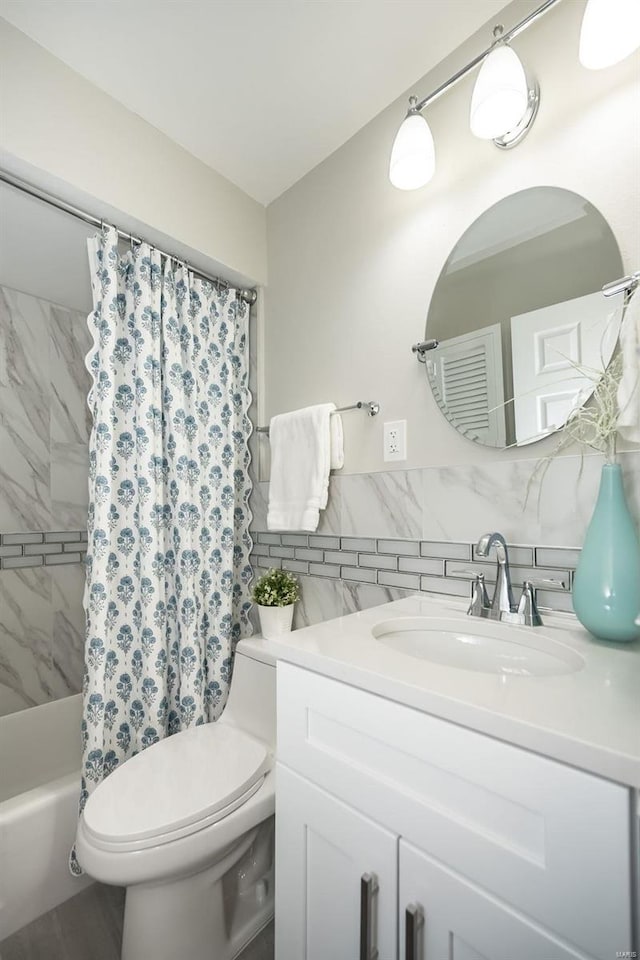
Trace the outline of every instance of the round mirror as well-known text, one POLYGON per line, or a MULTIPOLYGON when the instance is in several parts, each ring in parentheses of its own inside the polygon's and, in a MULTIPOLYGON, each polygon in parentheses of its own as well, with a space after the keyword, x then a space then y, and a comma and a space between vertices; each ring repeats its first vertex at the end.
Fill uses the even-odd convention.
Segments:
POLYGON ((597 209, 580 195, 555 187, 534 187, 509 196, 488 209, 465 232, 451 252, 436 283, 427 318, 425 339, 438 341, 438 347, 423 354, 427 376, 438 405, 451 424, 468 438, 491 447, 523 445, 540 439, 561 427, 575 406, 586 402, 593 389, 593 372, 603 369, 611 358, 617 340, 624 295, 605 298, 600 288, 624 274, 620 252, 611 228, 597 209))

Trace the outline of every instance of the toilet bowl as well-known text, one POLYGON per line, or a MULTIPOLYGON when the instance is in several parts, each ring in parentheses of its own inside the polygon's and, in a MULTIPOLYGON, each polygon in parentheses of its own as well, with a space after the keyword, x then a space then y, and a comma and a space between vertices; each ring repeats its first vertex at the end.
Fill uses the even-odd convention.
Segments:
POLYGON ((275 660, 264 650, 264 641, 250 638, 237 644, 231 689, 224 713, 218 722, 191 728, 152 745, 115 770, 89 797, 78 826, 76 849, 79 861, 88 875, 103 882, 127 887, 121 960, 231 960, 273 915, 272 818, 275 806, 274 769, 276 708, 275 693, 275 660))

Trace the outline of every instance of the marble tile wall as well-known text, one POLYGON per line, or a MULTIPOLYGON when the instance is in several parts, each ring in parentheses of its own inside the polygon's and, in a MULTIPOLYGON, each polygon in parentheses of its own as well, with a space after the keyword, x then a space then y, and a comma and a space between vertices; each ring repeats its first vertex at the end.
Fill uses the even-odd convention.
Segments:
MULTIPOLYGON (((483 533, 499 529, 510 544, 516 577, 561 580, 567 587, 549 586, 539 589, 539 604, 558 610, 571 610, 570 584, 598 492, 602 458, 597 456, 570 456, 552 460, 542 480, 536 471, 538 460, 497 461, 483 465, 439 467, 331 477, 329 508, 322 517, 317 536, 276 535, 266 532, 268 483, 257 483, 253 496, 254 561, 259 573, 267 566, 282 566, 300 574, 303 598, 296 611, 296 626, 306 625, 399 598, 420 589, 462 596, 469 596, 469 574, 460 574, 462 567, 484 572, 490 581, 494 565, 478 561, 471 549, 483 533), (436 561, 437 569, 428 569, 423 560, 436 561)), ((640 523, 640 450, 621 454, 627 499, 636 523, 640 523)))
POLYGON ((0 715, 75 693, 80 689, 83 663, 84 610, 82 606, 87 498, 88 454, 90 419, 86 398, 90 380, 84 361, 91 344, 85 315, 0 285, 0 715))

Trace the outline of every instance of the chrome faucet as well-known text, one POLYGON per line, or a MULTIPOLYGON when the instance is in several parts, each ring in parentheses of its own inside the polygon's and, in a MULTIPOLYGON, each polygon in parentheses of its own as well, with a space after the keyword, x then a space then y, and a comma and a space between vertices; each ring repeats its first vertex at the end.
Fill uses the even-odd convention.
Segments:
POLYGON ((486 615, 491 619, 501 619, 503 614, 511 614, 517 612, 512 591, 507 545, 503 536, 497 532, 486 534, 480 538, 476 546, 477 557, 488 558, 492 546, 495 547, 498 567, 494 595, 486 615))
POLYGON ((521 595, 518 605, 514 602, 512 588, 507 546, 503 536, 497 532, 482 535, 476 546, 475 553, 480 558, 488 558, 492 545, 496 548, 497 566, 496 584, 493 598, 490 602, 486 589, 484 574, 466 568, 455 572, 463 575, 474 574, 474 579, 471 592, 471 601, 467 611, 468 616, 487 618, 504 621, 517 625, 536 627, 544 625, 536 599, 536 588, 566 589, 565 580, 547 578, 524 581, 521 595))

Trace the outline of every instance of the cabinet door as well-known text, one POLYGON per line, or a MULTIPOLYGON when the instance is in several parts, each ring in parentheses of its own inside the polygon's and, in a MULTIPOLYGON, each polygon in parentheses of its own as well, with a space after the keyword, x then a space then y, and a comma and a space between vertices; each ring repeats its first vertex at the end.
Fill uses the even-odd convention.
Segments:
POLYGON ((541 926, 596 957, 609 960, 620 950, 629 950, 631 921, 629 829, 631 796, 626 788, 468 729, 280 661, 278 665, 278 759, 373 820, 385 826, 502 902, 508 902, 541 926))
POLYGON ((397 837, 321 789, 279 764, 277 769, 276 838, 276 959, 282 960, 358 960, 366 955, 366 960, 397 960, 397 837), (361 911, 363 906, 368 909, 371 945, 368 956, 362 952, 361 911), (377 883, 377 892, 365 897, 361 878, 368 875, 377 883))
MULTIPOLYGON (((400 840, 399 908, 400 912, 400 960, 539 960, 592 960, 590 955, 574 947, 482 889, 404 841, 400 840), (415 946, 407 941, 407 924, 411 935, 412 923, 406 912, 408 907, 418 907, 415 946)), ((621 943, 620 949, 628 949, 621 943)))

